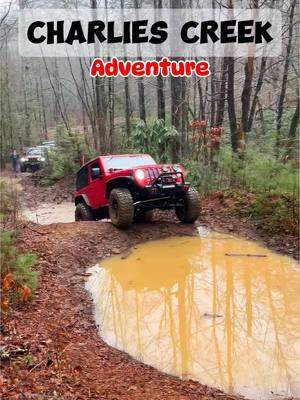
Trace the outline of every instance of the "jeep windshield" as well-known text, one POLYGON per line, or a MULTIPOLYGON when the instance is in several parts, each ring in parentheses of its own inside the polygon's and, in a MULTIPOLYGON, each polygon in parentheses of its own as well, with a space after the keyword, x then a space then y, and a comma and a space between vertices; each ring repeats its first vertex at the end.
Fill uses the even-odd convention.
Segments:
POLYGON ((118 170, 129 169, 134 167, 150 165, 155 165, 156 163, 151 156, 147 155, 137 155, 133 156, 122 156, 118 157, 116 156, 112 156, 102 157, 103 161, 104 167, 106 171, 113 171, 118 170))
POLYGON ((34 155, 38 156, 42 155, 42 149, 38 148, 33 148, 35 149, 28 150, 30 151, 26 154, 30 155, 34 155))

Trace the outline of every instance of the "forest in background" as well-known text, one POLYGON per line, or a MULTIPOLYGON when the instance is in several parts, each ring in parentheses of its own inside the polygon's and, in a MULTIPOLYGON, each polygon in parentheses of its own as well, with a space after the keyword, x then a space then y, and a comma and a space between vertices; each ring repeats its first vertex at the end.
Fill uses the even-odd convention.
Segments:
MULTIPOLYGON (((70 202, 74 191, 74 173, 79 169, 81 156, 87 160, 100 154, 140 152, 150 153, 158 162, 181 162, 188 172, 188 178, 201 193, 202 211, 198 222, 210 230, 260 241, 270 248, 299 260, 299 57, 297 45, 299 41, 299 8, 296 0, 207 0, 104 0, 76 1, 0 0, 0 155, 2 174, 0 184, 0 290, 2 294, 0 310, 5 316, 1 331, 7 340, 7 345, 1 348, 0 358, 6 370, 0 386, 11 396, 47 393, 53 398, 88 397, 116 396, 116 389, 121 393, 130 385, 129 398, 161 398, 163 393, 166 399, 187 395, 211 398, 217 397, 208 386, 198 392, 191 380, 180 382, 183 388, 180 392, 172 377, 153 377, 153 369, 132 370, 104 346, 97 354, 96 330, 83 309, 88 305, 81 291, 86 266, 122 251, 125 255, 133 244, 162 238, 171 235, 193 235, 194 228, 175 222, 173 213, 162 218, 159 210, 155 223, 136 225, 123 235, 109 223, 88 222, 52 223, 44 226, 39 223, 24 220, 24 208, 46 206, 45 212, 64 202, 74 207, 70 202), (120 7, 273 7, 283 12, 283 52, 279 58, 209 58, 212 74, 207 78, 139 78, 91 79, 89 73, 91 58, 21 58, 18 53, 17 10, 26 7, 87 8, 120 7), (48 154, 46 168, 33 174, 18 174, 16 180, 7 167, 14 147, 20 154, 30 147, 55 138, 57 148, 48 154), (150 382, 154 382, 147 395, 141 394, 150 382), (21 309, 19 303, 26 303, 33 298, 33 303, 21 309), (103 371, 108 371, 108 380, 104 379, 103 371), (140 370, 141 383, 135 378, 140 370), (173 381, 166 385, 165 378, 173 381), (75 317, 80 321, 79 329, 75 317)), ((235 297, 227 296, 229 308, 235 297)), ((274 299, 282 309, 277 293, 274 299)))
POLYGON ((1 0, 0 34, 0 112, 1 166, 5 165, 13 148, 20 151, 55 137, 60 148, 50 156, 48 171, 49 182, 74 172, 78 167, 81 154, 89 158, 97 154, 138 151, 151 153, 158 161, 183 162, 189 171, 191 178, 203 192, 228 189, 234 186, 245 189, 262 190, 272 190, 292 193, 294 197, 298 193, 299 95, 299 57, 297 46, 299 39, 299 24, 298 5, 296 0, 203 1, 193 0, 130 0, 50 1, 23 0, 15 1, 1 0), (275 8, 281 10, 283 18, 283 52, 279 58, 260 57, 255 58, 209 57, 211 75, 207 78, 190 77, 124 78, 90 78, 89 73, 91 58, 23 58, 18 55, 17 30, 17 9, 28 8, 48 7, 58 8, 101 7, 167 7, 174 8, 197 7, 275 8))

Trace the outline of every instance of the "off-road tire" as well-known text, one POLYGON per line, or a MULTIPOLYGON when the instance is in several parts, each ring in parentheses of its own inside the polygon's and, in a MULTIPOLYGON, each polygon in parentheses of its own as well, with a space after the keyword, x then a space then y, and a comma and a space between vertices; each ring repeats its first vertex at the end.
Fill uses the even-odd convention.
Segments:
POLYGON ((20 165, 20 172, 24 173, 24 171, 25 173, 27 169, 25 165, 20 165))
POLYGON ((110 194, 109 199, 109 216, 111 220, 112 224, 119 228, 125 228, 129 227, 132 223, 134 218, 134 210, 133 199, 131 194, 129 190, 125 188, 120 188, 118 189, 113 189, 110 194))
POLYGON ((91 221, 95 219, 92 211, 88 205, 85 203, 81 202, 77 204, 75 211, 75 221, 91 221))
POLYGON ((190 187, 188 191, 186 193, 184 197, 185 206, 181 207, 175 207, 175 211, 176 215, 181 222, 186 223, 192 223, 196 221, 199 216, 201 211, 200 196, 196 189, 192 187, 190 187))
POLYGON ((138 214, 134 216, 134 222, 137 223, 148 223, 152 222, 153 218, 153 214, 154 214, 153 210, 147 210, 149 211, 143 210, 138 213, 138 214))

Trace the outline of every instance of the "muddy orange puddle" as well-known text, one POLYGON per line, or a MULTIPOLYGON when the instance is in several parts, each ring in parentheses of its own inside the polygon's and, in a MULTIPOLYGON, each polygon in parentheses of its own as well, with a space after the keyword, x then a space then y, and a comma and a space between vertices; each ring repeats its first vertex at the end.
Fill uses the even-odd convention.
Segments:
POLYGON ((138 246, 126 259, 115 257, 91 269, 93 273, 87 283, 87 288, 92 292, 95 303, 95 316, 101 335, 107 343, 128 353, 135 358, 164 372, 195 380, 208 385, 220 388, 227 392, 238 393, 254 399, 279 398, 276 396, 300 395, 299 373, 300 369, 299 314, 300 273, 297 263, 289 258, 275 254, 253 242, 245 241, 212 232, 205 237, 181 237, 152 242, 138 246))

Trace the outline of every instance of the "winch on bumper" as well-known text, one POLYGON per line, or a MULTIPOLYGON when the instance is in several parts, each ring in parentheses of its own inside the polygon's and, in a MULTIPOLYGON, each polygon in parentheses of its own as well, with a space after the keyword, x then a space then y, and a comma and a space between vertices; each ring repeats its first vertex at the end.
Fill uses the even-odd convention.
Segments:
POLYGON ((135 202, 134 205, 138 208, 136 209, 142 208, 151 209, 158 208, 166 210, 167 209, 171 209, 177 206, 181 206, 183 203, 183 198, 184 194, 188 191, 189 187, 189 183, 185 183, 183 174, 180 172, 175 173, 169 172, 164 172, 159 175, 150 185, 146 185, 142 191, 142 198, 135 202), (180 174, 180 182, 178 182, 178 177, 180 174))

